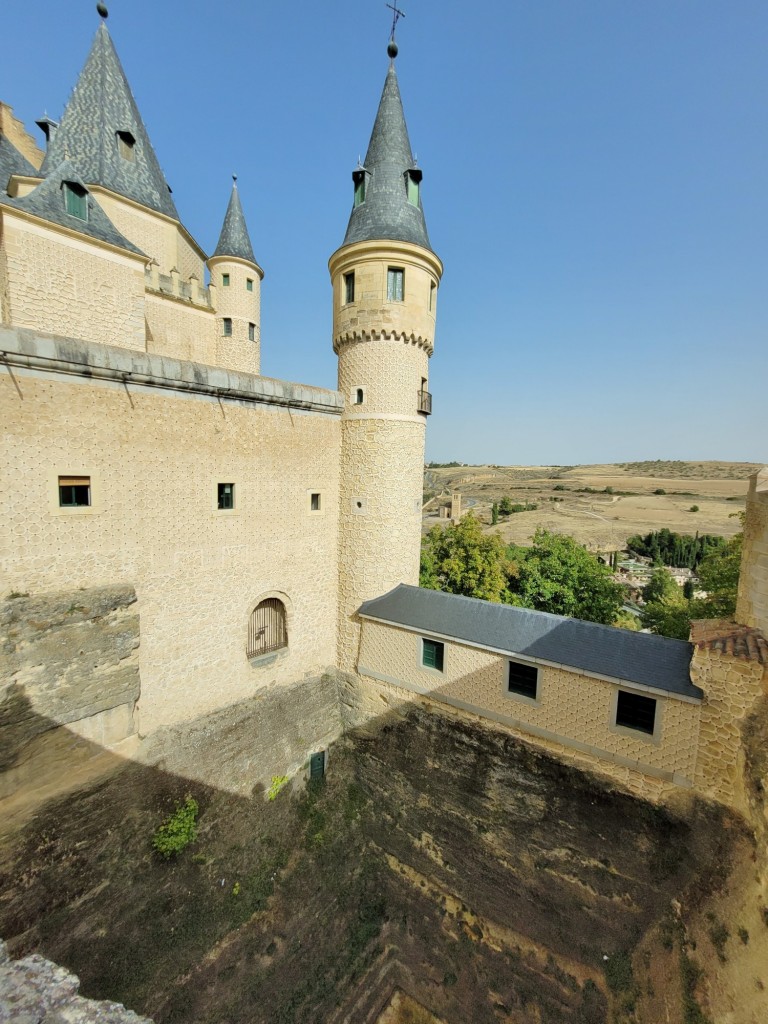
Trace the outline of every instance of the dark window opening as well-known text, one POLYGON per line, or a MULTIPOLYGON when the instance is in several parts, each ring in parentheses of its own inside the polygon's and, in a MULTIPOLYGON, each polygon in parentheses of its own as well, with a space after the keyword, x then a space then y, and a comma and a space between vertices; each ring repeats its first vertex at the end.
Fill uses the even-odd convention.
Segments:
POLYGON ((653 698, 648 697, 635 693, 619 690, 618 693, 616 713, 616 725, 635 730, 651 735, 654 733, 657 701, 653 698))
POLYGON ((247 291, 252 292, 254 291, 253 284, 254 284, 253 279, 248 278, 247 280, 246 278, 246 287, 247 291))
POLYGON ((234 509, 234 493, 235 487, 234 483, 218 483, 217 488, 217 493, 218 509, 223 510, 230 510, 234 509))
POLYGON ((349 272, 344 275, 344 284, 345 304, 353 303, 355 300, 355 272, 349 272))
POLYGON ((60 476, 58 480, 59 492, 59 507, 87 507, 91 505, 91 494, 90 477, 68 477, 60 476))
POLYGON ((129 162, 133 162, 135 158, 135 150, 136 140, 130 131, 116 131, 118 151, 121 158, 129 162))
POLYGON ((364 400, 364 389, 360 387, 356 389, 355 400, 355 404, 363 404, 364 400))
POLYGON ((63 186, 65 201, 65 208, 68 215, 72 216, 84 221, 88 220, 87 201, 87 193, 85 189, 77 183, 71 182, 64 182, 63 186))
POLYGON ((321 778, 324 776, 326 768, 326 751, 320 751, 311 755, 310 760, 310 779, 313 780, 321 778))
POLYGON ((407 192, 407 199, 409 204, 418 207, 420 202, 420 184, 423 176, 421 171, 417 168, 411 168, 405 171, 407 192))
POLYGON ((430 283, 429 307, 429 311, 433 311, 434 307, 436 291, 436 284, 433 282, 430 283))
POLYGON ((230 273, 222 273, 222 287, 230 287, 230 273))
POLYGON ((524 696, 535 700, 537 696, 538 668, 534 665, 525 664, 509 661, 508 692, 524 696))
POLYGON ((366 176, 365 170, 359 169, 352 173, 354 185, 354 195, 353 206, 357 207, 365 202, 366 184, 365 178, 366 176))
POLYGON ((436 670, 442 672, 444 665, 444 643, 427 639, 422 639, 422 665, 436 670))
POLYGON ((249 322, 248 329, 248 336, 250 341, 255 341, 255 324, 249 322))
POLYGON ((288 647, 288 640, 285 608, 281 601, 275 598, 270 598, 261 602, 250 615, 247 650, 247 657, 252 658, 288 647))
POLYGON ((310 500, 310 507, 311 511, 320 511, 321 507, 321 497, 320 493, 311 493, 310 500))
POLYGON ((232 318, 223 318, 223 336, 228 337, 232 335, 232 318))

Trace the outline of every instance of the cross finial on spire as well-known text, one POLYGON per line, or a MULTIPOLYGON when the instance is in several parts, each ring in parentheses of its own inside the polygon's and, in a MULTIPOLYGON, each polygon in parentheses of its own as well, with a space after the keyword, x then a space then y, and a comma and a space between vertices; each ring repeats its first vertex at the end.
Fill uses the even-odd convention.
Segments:
POLYGON ((398 49, 395 39, 395 35, 397 23, 400 18, 405 16, 405 12, 399 9, 396 2, 393 4, 387 3, 384 5, 393 11, 393 17, 391 34, 387 49, 388 54, 393 62, 397 55, 398 49))
POLYGON ((101 18, 105 20, 108 18, 108 9, 105 3, 101 2, 100 1, 97 5, 97 11, 101 18))

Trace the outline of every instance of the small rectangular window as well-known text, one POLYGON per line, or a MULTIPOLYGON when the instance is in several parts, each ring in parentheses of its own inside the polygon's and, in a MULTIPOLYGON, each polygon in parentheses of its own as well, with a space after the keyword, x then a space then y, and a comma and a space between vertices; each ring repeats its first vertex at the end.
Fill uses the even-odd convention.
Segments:
POLYGON ((537 666, 510 661, 508 676, 508 692, 517 694, 535 700, 537 696, 538 671, 537 666))
POLYGON ((253 279, 247 278, 246 281, 246 287, 247 291, 252 292, 253 292, 253 288, 254 284, 253 279))
POLYGON ((355 276, 354 272, 349 272, 344 275, 344 286, 345 304, 353 303, 355 300, 355 276))
POLYGON ((364 403, 364 390, 361 386, 355 389, 355 404, 359 405, 364 403))
POLYGON ((232 334, 232 319, 224 317, 222 322, 223 324, 223 335, 226 337, 230 337, 232 334))
POLYGON ((408 175, 407 184, 407 197, 409 204, 418 207, 419 205, 419 183, 410 175, 408 175))
POLYGON ((67 214, 84 221, 88 220, 87 205, 87 193, 85 189, 75 183, 67 183, 65 182, 63 186, 65 199, 65 207, 67 214))
POLYGON ((430 286, 429 305, 429 310, 433 312, 434 308, 436 291, 436 286, 434 282, 431 282, 430 286))
POLYGON ((311 755, 310 760, 310 779, 314 780, 324 777, 326 766, 326 751, 320 751, 311 755))
POLYGON ((255 324, 249 322, 248 329, 248 336, 250 341, 255 341, 255 324))
POLYGON ((354 192, 353 207, 357 207, 364 203, 366 190, 365 175, 365 171, 361 169, 353 172, 354 192))
POLYGON ((422 640, 422 665, 436 670, 442 672, 444 665, 444 643, 424 638, 422 640))
POLYGON ((226 287, 230 286, 230 274, 226 273, 222 273, 222 287, 226 287))
POLYGON ((118 152, 121 158, 129 162, 133 162, 134 158, 135 144, 136 140, 132 133, 127 131, 117 131, 116 134, 118 148, 118 152))
POLYGON ((91 484, 90 477, 71 477, 59 476, 58 480, 59 494, 59 507, 87 507, 91 505, 91 484))
POLYGON ((647 697, 640 694, 619 690, 617 695, 616 718, 615 725, 639 731, 653 736, 655 726, 657 701, 653 698, 647 697))
POLYGON ((217 488, 218 510, 230 510, 234 509, 234 497, 235 483, 218 483, 217 488))
POLYGON ((317 492, 312 492, 310 498, 310 511, 320 511, 321 507, 321 494, 317 492))
POLYGON ((401 268, 388 268, 387 279, 387 301, 398 301, 402 302, 404 298, 404 270, 401 268))

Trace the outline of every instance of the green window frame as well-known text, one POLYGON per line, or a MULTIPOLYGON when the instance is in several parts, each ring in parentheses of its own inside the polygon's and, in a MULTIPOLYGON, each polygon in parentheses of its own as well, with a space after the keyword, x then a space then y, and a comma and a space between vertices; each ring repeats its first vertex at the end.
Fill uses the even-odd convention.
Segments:
POLYGON ((420 189, 419 182, 412 176, 408 174, 407 185, 407 197, 409 204, 418 207, 419 205, 419 193, 420 189))
POLYGON ((421 642, 422 646, 422 655, 421 662, 423 666, 441 672, 444 670, 444 648, 445 646, 443 642, 426 638, 422 638, 421 642))
POLYGON ((226 317, 222 319, 223 331, 223 335, 226 337, 232 337, 232 319, 226 317))
POLYGON ((404 268, 389 267, 387 273, 387 301, 395 301, 400 302, 404 301, 404 268))
POLYGON ((344 300, 345 304, 349 304, 355 302, 355 275, 354 271, 344 274, 344 300))
POLYGON ((252 292, 253 292, 254 288, 254 284, 253 279, 247 277, 246 282, 246 287, 247 291, 252 292))
POLYGON ((366 190, 366 174, 364 170, 358 170, 353 172, 354 191, 353 206, 355 208, 361 205, 365 202, 366 190))
POLYGON ((222 273, 222 287, 230 287, 230 273, 222 273))
POLYGON ((76 183, 70 182, 64 182, 63 187, 65 203, 65 207, 67 214, 83 221, 88 221, 87 194, 85 189, 76 183))

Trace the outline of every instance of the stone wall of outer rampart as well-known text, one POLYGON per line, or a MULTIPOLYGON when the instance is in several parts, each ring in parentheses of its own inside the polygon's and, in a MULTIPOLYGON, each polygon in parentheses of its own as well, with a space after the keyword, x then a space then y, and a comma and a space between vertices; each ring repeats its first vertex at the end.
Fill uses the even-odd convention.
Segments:
POLYGON ((216 342, 215 335, 216 323, 213 311, 194 306, 186 301, 147 292, 145 299, 146 323, 146 348, 148 352, 176 359, 202 363, 211 366, 216 365, 216 342))
POLYGON ((78 994, 80 980, 65 969, 35 953, 18 960, 11 960, 1 939, 0 941, 0 1020, 20 1023, 24 1022, 65 1021, 69 1024, 152 1024, 151 1020, 139 1016, 117 1003, 85 999, 78 994))
POLYGON ((199 366, 48 339, 16 339, 7 331, 1 348, 18 345, 17 365, 0 371, 0 415, 6 443, 0 485, 6 499, 6 527, 0 537, 0 566, 6 591, 39 593, 104 585, 134 585, 142 616, 141 668, 143 689, 136 720, 142 734, 243 701, 273 686, 320 674, 336 661, 338 590, 338 502, 341 413, 338 394, 199 366), (287 612, 288 646, 265 659, 247 659, 248 618, 264 596, 281 599, 287 612), (92 503, 83 509, 58 506, 58 476, 89 477, 92 503), (218 509, 217 483, 235 484, 235 509, 218 509), (320 509, 311 510, 311 493, 321 494, 320 509), (82 375, 65 371, 83 359, 82 375), (140 382, 155 379, 154 388, 140 382))
POLYGON ((422 666, 422 633, 363 619, 358 672, 366 680, 394 689, 406 701, 418 693, 428 700, 494 722, 570 761, 604 772, 641 793, 658 795, 666 786, 692 786, 695 774, 700 712, 700 702, 629 684, 622 684, 539 663, 537 700, 510 693, 506 684, 510 657, 445 639, 443 672, 422 666), (641 693, 657 700, 654 736, 614 725, 618 689, 641 693))
POLYGON ((2 213, 4 280, 3 318, 5 323, 43 333, 77 337, 90 342, 114 345, 141 351, 145 349, 145 310, 144 261, 141 257, 117 252, 12 213, 6 209, 2 213))
POLYGON ((750 633, 727 621, 714 620, 693 622, 692 639, 696 645, 691 665, 692 681, 704 690, 695 782, 697 790, 748 813, 747 797, 744 790, 744 758, 742 730, 747 719, 762 694, 768 695, 768 646, 759 634, 745 635, 743 644, 741 635, 750 633))
POLYGON ((746 516, 744 528, 743 553, 735 618, 739 623, 760 629, 768 636, 768 466, 751 477, 747 499, 746 516))

